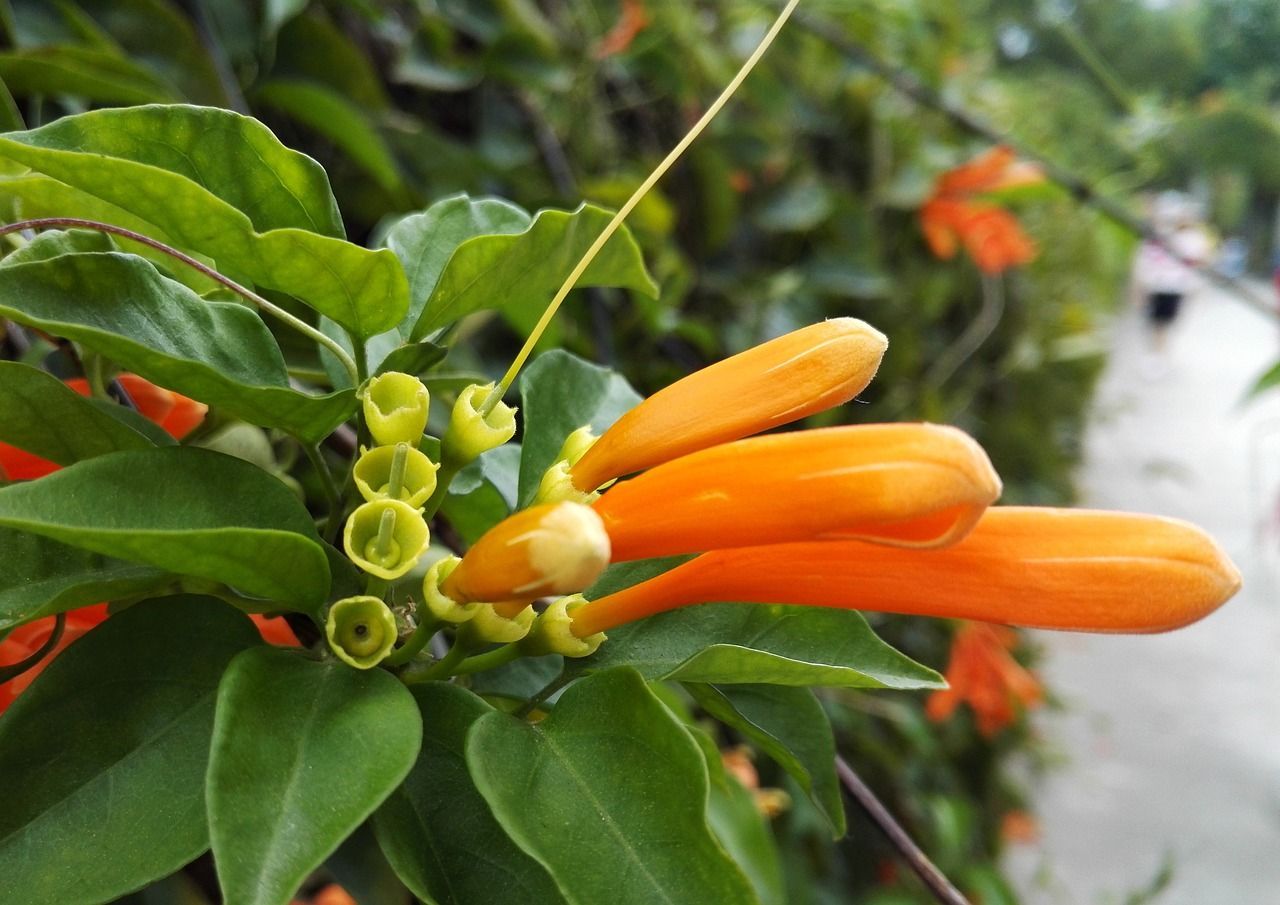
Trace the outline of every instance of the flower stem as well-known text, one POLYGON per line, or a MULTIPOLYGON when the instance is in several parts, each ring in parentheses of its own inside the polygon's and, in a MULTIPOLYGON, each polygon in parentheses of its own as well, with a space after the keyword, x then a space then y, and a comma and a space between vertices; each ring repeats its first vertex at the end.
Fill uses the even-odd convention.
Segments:
POLYGON ((399 675, 405 684, 419 684, 449 677, 459 665, 465 661, 470 650, 469 646, 456 641, 443 658, 420 669, 415 669, 411 666, 399 675))
POLYGON ((384 661, 384 665, 391 667, 401 665, 410 661, 424 648, 440 627, 441 622, 428 614, 423 616, 421 621, 404 645, 392 652, 384 661))
POLYGON ((479 409, 481 415, 488 415, 505 394, 560 306, 594 259, 636 206, 718 114, 766 52, 798 4, 799 0, 789 0, 764 37, 727 86, 694 125, 626 201, 587 250, 555 294, 504 376, 479 409))
POLYGON ((0 236, 24 230, 50 227, 85 228, 116 235, 147 246, 177 260, 244 298, 332 352, 358 385, 361 379, 355 362, 341 345, 312 326, 254 292, 181 251, 135 231, 103 222, 78 218, 59 218, 30 219, 11 224, 0 226, 0 236))
POLYGON ((453 671, 453 675, 464 675, 489 670, 506 664, 518 659, 521 655, 519 643, 510 643, 481 654, 469 657, 461 662, 453 671))

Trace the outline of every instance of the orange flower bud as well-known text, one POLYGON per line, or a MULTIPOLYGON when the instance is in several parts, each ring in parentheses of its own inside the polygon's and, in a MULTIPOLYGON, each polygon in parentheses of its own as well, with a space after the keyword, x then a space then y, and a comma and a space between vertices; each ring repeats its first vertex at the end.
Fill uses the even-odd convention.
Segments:
POLYGON ((574 633, 583 636, 670 609, 700 602, 743 602, 811 605, 975 620, 1049 629, 1100 632, 1152 633, 1176 629, 1206 616, 1238 591, 1241 580, 1235 566, 1209 535, 1193 525, 1174 519, 1128 513, 1062 509, 1006 507, 988 510, 968 537, 953 546, 934 550, 913 550, 849 542, 815 542, 710 552, 655 578, 583 606, 574 613, 574 633))
POLYGON ((610 536, 614 562, 726 548, 813 540, 860 539, 907 546, 932 546, 953 542, 964 535, 999 494, 1001 484, 982 448, 966 434, 953 428, 927 424, 885 424, 831 428, 754 438, 714 447, 662 465, 610 489, 594 505, 610 536))
POLYGON ((440 589, 448 598, 463 604, 473 601, 530 601, 542 596, 576 593, 589 586, 609 563, 610 542, 599 517, 587 506, 570 502, 533 506, 508 517, 483 535, 442 582, 440 589))
POLYGON ((797 330, 699 370, 658 392, 622 416, 571 468, 572 479, 579 490, 591 491, 614 479, 723 442, 740 439, 830 408, 850 400, 871 382, 887 346, 887 337, 865 323, 852 318, 837 318, 797 330))

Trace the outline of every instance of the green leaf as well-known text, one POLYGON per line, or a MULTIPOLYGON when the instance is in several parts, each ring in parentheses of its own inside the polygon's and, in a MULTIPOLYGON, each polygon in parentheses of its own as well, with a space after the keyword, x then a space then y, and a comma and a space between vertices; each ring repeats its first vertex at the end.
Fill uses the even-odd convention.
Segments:
POLYGON ((159 589, 172 580, 171 573, 149 566, 112 559, 29 533, 0 528, 0 632, 36 618, 159 589))
POLYGON ((380 848, 370 822, 366 822, 347 838, 326 862, 325 866, 333 875, 338 884, 360 905, 409 905, 410 894, 389 863, 380 848))
POLYGON ((382 802, 404 780, 420 749, 422 726, 412 694, 384 669, 355 670, 333 660, 318 662, 284 649, 260 648, 243 653, 230 664, 219 689, 206 787, 212 848, 225 900, 240 905, 285 905, 305 880, 382 802))
MULTIPOLYGON (((491 308, 507 310, 542 310, 594 240, 601 234, 612 216, 609 211, 586 203, 572 212, 550 209, 539 211, 525 231, 518 234, 477 236, 464 242, 455 250, 436 283, 421 317, 416 321, 410 337, 415 339, 475 311, 491 308)), ((624 227, 614 234, 579 280, 577 286, 623 286, 656 298, 659 290, 644 266, 642 254, 632 235, 624 227)))
MULTIPOLYGON (((612 630, 596 655, 571 662, 570 669, 588 671, 626 665, 638 669, 646 678, 730 684, 758 683, 782 685, 918 689, 946 687, 937 672, 917 663, 877 638, 860 612, 818 607, 721 603, 692 606, 656 615, 612 630)), ((587 594, 593 600, 671 568, 683 560, 675 558, 612 566, 587 594)))
POLYGON ((520 233, 527 229, 532 219, 526 211, 507 201, 496 198, 472 198, 463 194, 440 200, 421 213, 404 217, 388 231, 385 245, 399 257, 407 275, 411 301, 401 330, 407 335, 418 321, 450 258, 463 242, 481 236, 520 233))
POLYGON ((197 596, 150 600, 113 616, 58 656, 0 718, 0 867, 4 888, 28 905, 95 905, 139 888, 180 868, 208 847, 203 789, 218 681, 234 655, 261 642, 252 622, 221 602, 197 596))
POLYGON ((443 360, 447 354, 447 348, 430 342, 420 342, 400 345, 382 359, 375 368, 375 374, 396 371, 416 375, 421 375, 443 360))
POLYGON ((472 543, 515 509, 518 472, 521 455, 521 444, 508 443, 484 453, 462 470, 454 479, 445 498, 441 511, 465 542, 472 543))
POLYGON ((0 154, 123 209, 159 228, 180 246, 212 258, 223 271, 243 276, 260 286, 293 295, 365 338, 391 328, 401 322, 408 304, 407 283, 394 253, 364 249, 342 240, 342 224, 324 172, 312 159, 284 147, 260 122, 225 110, 179 105, 149 106, 96 111, 65 117, 39 129, 0 136, 0 154))
POLYGON ((256 102, 279 111, 330 140, 382 187, 394 191, 402 185, 396 161, 384 140, 363 110, 333 88, 303 80, 276 78, 264 82, 255 89, 253 95, 256 102))
POLYGON ((723 723, 737 730, 790 774, 809 796, 831 825, 834 838, 842 838, 846 829, 841 789, 834 765, 836 750, 830 722, 817 699, 809 689, 774 685, 737 684, 724 687, 687 682, 687 688, 704 710, 723 723))
POLYGON ((198 576, 231 585, 242 592, 309 608, 322 603, 329 589, 330 570, 310 515, 292 492, 275 477, 238 459, 197 448, 172 447, 113 453, 88 460, 36 480, 0 488, 0 526, 18 529, 102 554, 132 560, 180 574, 198 576))
POLYGON ((632 670, 616 670, 591 677, 568 688, 549 717, 536 727, 504 714, 490 713, 477 720, 466 741, 467 761, 476 784, 511 837, 545 866, 570 902, 576 905, 651 905, 656 902, 678 905, 743 905, 757 901, 748 879, 718 844, 707 823, 708 773, 702 754, 682 726, 632 670))
POLYGON ((113 451, 154 447, 148 438, 108 414, 50 374, 16 362, 0 362, 0 440, 62 465, 66 465, 113 451))
POLYGON ((719 749, 707 734, 696 727, 686 725, 686 729, 698 744, 704 756, 710 779, 710 792, 708 802, 708 821, 718 840, 750 880, 762 905, 787 905, 786 891, 778 852, 771 833, 751 793, 726 770, 719 749))
POLYGON ((1280 385, 1280 362, 1277 363, 1260 376, 1254 384, 1248 391, 1245 398, 1250 399, 1275 387, 1280 385))
POLYGON ((565 439, 576 429, 589 424, 598 435, 643 399, 621 375, 583 360, 567 352, 556 350, 539 356, 523 373, 520 384, 524 430, 520 471, 520 505, 525 506, 532 502, 544 473, 555 461, 565 439))
POLYGON ((71 95, 87 100, 106 103, 139 104, 174 101, 179 99, 172 89, 148 70, 113 52, 79 46, 55 46, 0 53, 0 77, 8 88, 19 95, 71 95))
POLYGON ((283 357, 264 323, 253 311, 237 303, 205 301, 181 284, 163 277, 143 259, 118 253, 65 254, 45 260, 0 266, 0 315, 82 343, 153 382, 207 403, 256 424, 281 428, 312 442, 324 438, 355 409, 354 392, 346 390, 325 396, 309 396, 290 387, 283 357))
POLYGON ((403 881, 418 898, 439 905, 488 905, 499 902, 523 902, 550 905, 565 901, 544 869, 514 844, 497 821, 469 775, 464 752, 467 733, 480 717, 495 711, 475 695, 453 684, 433 682, 412 689, 424 723, 423 745, 417 761, 402 786, 390 795, 375 815, 374 825, 381 847, 403 881))

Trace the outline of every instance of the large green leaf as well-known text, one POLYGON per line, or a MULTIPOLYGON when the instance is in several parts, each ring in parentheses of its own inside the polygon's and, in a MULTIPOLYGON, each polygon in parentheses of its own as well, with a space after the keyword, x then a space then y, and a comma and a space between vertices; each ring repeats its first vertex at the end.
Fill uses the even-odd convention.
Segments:
POLYGON ((353 391, 345 390, 325 396, 311 396, 291 388, 282 354, 263 322, 252 310, 234 303, 205 301, 181 284, 165 278, 141 258, 116 252, 66 255, 0 267, 0 315, 82 343, 150 380, 260 425, 278 427, 312 441, 323 438, 351 414, 355 406, 353 391))
POLYGON ((110 415, 48 373, 16 362, 0 362, 0 440, 62 465, 114 451, 154 447, 149 439, 110 415))
POLYGON ((284 649, 261 648, 243 653, 230 664, 219 690, 206 789, 212 847, 224 898, 239 905, 286 905, 304 881, 397 787, 413 765, 421 743, 422 725, 413 696, 386 670, 354 670, 334 660, 318 662, 284 649))
POLYGON ((675 717, 657 699, 634 670, 615 670, 585 679, 566 690, 550 716, 536 727, 499 712, 479 717, 466 740, 467 761, 478 788, 512 838, 546 867, 569 901, 578 905, 654 905, 745 905, 758 901, 747 878, 716 841, 707 823, 708 775, 702 753, 675 717))
POLYGON ((384 140, 363 110, 333 88, 305 80, 276 78, 266 81, 255 89, 253 97, 258 103, 279 111, 330 140, 367 173, 379 185, 388 190, 397 190, 402 184, 395 159, 384 140))
POLYGON ((496 524, 515 510, 519 463, 521 458, 521 444, 508 443, 483 453, 455 477, 445 498, 441 511, 466 543, 471 544, 496 524))
POLYGON ((524 428, 520 469, 520 502, 523 507, 532 501, 545 471, 555 460, 566 437, 581 426, 590 425, 597 435, 643 399, 621 375, 583 360, 567 352, 556 350, 540 356, 526 369, 521 378, 522 413, 524 428))
POLYGON ((721 844, 750 880, 762 905, 785 905, 787 899, 783 875, 776 844, 751 792, 726 770, 720 751, 708 734, 693 726, 685 727, 702 750, 709 774, 708 822, 721 844))
POLYGON ((115 53, 87 47, 59 46, 4 52, 0 54, 0 77, 11 90, 21 96, 36 94, 65 94, 99 102, 129 104, 144 104, 180 100, 173 90, 148 70, 115 53))
MULTIPOLYGON (((592 657, 571 661, 570 669, 588 671, 626 665, 636 668, 647 678, 729 684, 754 683, 800 686, 829 686, 916 689, 945 687, 938 673, 913 661, 879 639, 859 612, 817 607, 720 603, 692 606, 663 613, 610 630, 608 639, 592 657)), ((673 558, 612 566, 586 596, 595 599, 669 569, 684 560, 673 558)))
POLYGON ((98 905, 175 871, 209 846, 203 790, 219 678, 234 655, 261 642, 250 620, 211 598, 176 597, 145 602, 115 615, 58 656, 0 719, 0 876, 3 899, 25 905, 98 905))
POLYGON ((244 277, 261 286, 294 295, 364 338, 398 325, 409 302, 404 274, 392 252, 367 250, 341 240, 342 226, 325 173, 312 159, 283 147, 265 126, 250 118, 215 108, 152 105, 90 112, 60 119, 39 129, 0 136, 0 154, 121 208, 159 228, 181 246, 215 259, 220 269, 244 277))
POLYGON ((469 691, 448 683, 432 682, 413 689, 424 725, 423 746, 416 763, 403 784, 378 809, 373 822, 382 849, 405 884, 423 901, 444 905, 486 905, 507 901, 553 905, 564 900, 554 882, 540 865, 511 841, 474 785, 466 765, 465 742, 468 731, 479 718, 495 710, 469 691))
MULTIPOLYGON (((417 339, 467 314, 487 308, 528 311, 541 310, 595 239, 601 234, 612 216, 609 211, 586 203, 572 212, 550 209, 539 211, 525 231, 517 234, 479 236, 464 242, 455 250, 436 283, 423 313, 414 326, 410 337, 417 339)), ((629 288, 654 298, 658 288, 646 270, 640 248, 625 227, 610 239, 579 280, 577 286, 613 286, 629 288)))
POLYGON ((834 765, 836 750, 830 722, 817 699, 809 689, 775 685, 742 684, 721 686, 687 683, 686 687, 705 710, 717 719, 738 731, 781 766, 796 780, 831 824, 835 839, 845 834, 845 819, 841 789, 834 765))
POLYGON ((0 527, 0 632, 32 619, 106 601, 159 589, 174 578, 170 573, 150 566, 116 560, 63 544, 48 538, 0 527))
POLYGON ((532 219, 526 211, 507 201, 496 198, 471 198, 464 194, 441 199, 422 212, 404 217, 387 232, 386 244, 399 258, 407 274, 411 302, 401 331, 408 335, 416 324, 450 258, 463 242, 481 236, 520 233, 527 229, 532 219))
POLYGON ((296 496, 277 478, 236 458, 197 448, 172 447, 113 453, 82 462, 37 480, 0 488, 0 526, 30 532, 102 554, 133 560, 177 573, 220 581, 248 594, 311 608, 324 601, 329 588, 330 570, 311 517, 296 496))

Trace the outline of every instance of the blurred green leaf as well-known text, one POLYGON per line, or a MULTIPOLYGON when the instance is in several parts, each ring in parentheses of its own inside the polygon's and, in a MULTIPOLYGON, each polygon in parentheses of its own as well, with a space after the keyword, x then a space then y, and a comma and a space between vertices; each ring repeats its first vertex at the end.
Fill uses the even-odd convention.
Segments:
POLYGON ((66 465, 113 451, 154 447, 151 440, 105 412, 50 374, 19 363, 0 361, 0 440, 61 465, 66 465))
POLYGON ((243 905, 286 905, 304 881, 397 787, 413 765, 420 745, 423 726, 412 696, 391 674, 381 669, 355 670, 333 660, 318 662, 278 648, 261 648, 243 653, 231 663, 219 687, 207 781, 210 837, 225 900, 243 905))
POLYGON ((476 785, 512 838, 545 866, 570 903, 582 905, 610 902, 619 905, 750 903, 758 901, 746 877, 715 840, 707 823, 708 778, 702 754, 681 725, 632 670, 615 670, 585 679, 566 690, 550 716, 535 727, 499 712, 481 715, 467 736, 466 759, 476 785))
POLYGON ((583 360, 567 352, 555 350, 537 357, 526 369, 520 379, 524 430, 520 468, 519 501, 521 506, 529 505, 536 493, 544 472, 554 463, 564 441, 574 430, 589 424, 598 435, 643 399, 621 375, 583 360))
POLYGON ((299 500, 278 479, 238 459, 195 448, 174 447, 112 453, 87 460, 36 480, 0 488, 0 526, 25 531, 98 553, 136 561, 179 574, 202 577, 232 585, 240 591, 291 604, 313 607, 324 601, 330 582, 329 568, 311 518, 299 500))
POLYGON ((87 47, 62 46, 0 52, 0 76, 11 91, 21 96, 59 94, 71 95, 102 103, 141 104, 172 102, 180 99, 169 86, 145 68, 115 54, 87 47))
POLYGON ((836 752, 831 726, 820 704, 809 689, 774 685, 737 684, 721 686, 687 683, 686 688, 709 714, 739 732, 787 771, 806 792, 830 823, 834 838, 841 838, 846 831, 842 794, 834 766, 836 752))
MULTIPOLYGON (((475 311, 493 308, 527 311, 544 308, 586 250, 603 231, 613 214, 590 204, 584 204, 572 212, 546 209, 538 212, 525 231, 517 234, 476 236, 460 244, 449 259, 410 335, 415 339, 475 311)), ((624 227, 610 239, 579 280, 577 286, 613 286, 629 288, 654 298, 659 290, 645 268, 641 251, 628 230, 624 227)))
POLYGON ((235 655, 262 642, 252 622, 221 602, 203 597, 175 597, 148 601, 114 615, 58 656, 0 718, 0 871, 6 890, 19 893, 23 905, 93 905, 133 891, 180 868, 208 847, 203 784, 213 726, 215 694, 224 669, 235 655))
POLYGON ((202 300, 185 286, 165 278, 142 259, 114 252, 63 255, 29 263, 0 265, 0 315, 79 342, 157 384, 172 389, 259 425, 278 427, 314 442, 325 437, 354 411, 354 392, 347 390, 324 396, 312 396, 291 388, 280 350, 257 314, 240 304, 202 300))
POLYGON ((214 259, 219 268, 262 286, 295 296, 365 338, 399 324, 407 308, 407 283, 392 253, 362 249, 340 239, 344 231, 325 173, 312 159, 284 147, 260 122, 229 111, 210 108, 156 105, 91 112, 65 117, 39 129, 0 136, 0 154, 124 209, 161 229, 181 246, 214 259))
POLYGON ((441 905, 490 905, 497 902, 514 901, 551 905, 565 901, 546 871, 513 843, 492 813, 468 773, 464 749, 468 732, 480 717, 495 710, 466 689, 448 683, 430 682, 412 689, 424 724, 423 748, 405 781, 379 808, 373 821, 381 847, 405 883, 421 899, 441 905))

